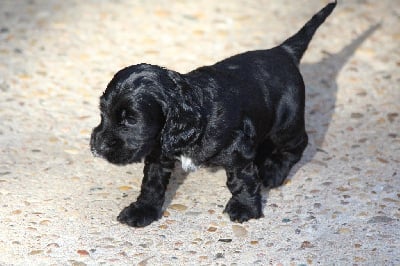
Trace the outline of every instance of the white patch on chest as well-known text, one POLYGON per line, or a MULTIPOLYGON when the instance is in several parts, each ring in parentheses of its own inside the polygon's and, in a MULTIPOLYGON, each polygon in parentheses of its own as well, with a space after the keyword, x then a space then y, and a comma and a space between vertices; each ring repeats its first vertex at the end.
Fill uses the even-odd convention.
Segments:
POLYGON ((181 161, 182 169, 187 172, 191 172, 196 171, 198 167, 193 163, 192 159, 183 155, 181 155, 180 159, 181 161))

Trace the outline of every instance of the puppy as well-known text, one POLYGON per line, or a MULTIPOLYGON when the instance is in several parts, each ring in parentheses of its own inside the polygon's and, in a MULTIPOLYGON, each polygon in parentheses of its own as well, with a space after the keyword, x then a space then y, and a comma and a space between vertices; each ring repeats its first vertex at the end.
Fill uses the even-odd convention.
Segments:
POLYGON ((136 227, 146 226, 161 217, 167 185, 176 160, 181 160, 183 170, 190 171, 194 170, 199 166, 220 166, 226 170, 228 187, 232 195, 224 210, 232 221, 242 222, 262 216, 262 208, 260 190, 261 185, 271 188, 281 185, 294 164, 299 161, 308 141, 304 123, 305 86, 299 70, 299 63, 314 33, 336 7, 336 1, 329 4, 314 16, 294 35, 275 48, 248 52, 234 56, 210 66, 201 67, 186 74, 181 74, 158 66, 146 64, 133 65, 119 71, 110 82, 100 100, 101 122, 92 132, 90 143, 93 154, 104 158, 113 164, 122 165, 144 161, 144 173, 140 194, 135 202, 124 208, 117 218, 122 223, 136 227))

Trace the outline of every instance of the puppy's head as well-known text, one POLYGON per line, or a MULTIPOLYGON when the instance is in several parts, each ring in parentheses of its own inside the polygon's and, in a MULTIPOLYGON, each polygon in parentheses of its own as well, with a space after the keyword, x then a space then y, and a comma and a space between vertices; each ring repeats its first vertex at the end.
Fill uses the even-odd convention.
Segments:
POLYGON ((139 65, 129 67, 119 71, 109 83, 105 92, 100 98, 101 123, 93 129, 90 142, 91 149, 92 153, 96 156, 102 157, 112 163, 122 165, 140 161, 151 152, 159 140, 159 135, 165 119, 163 115, 161 106, 157 100, 160 97, 154 92, 156 87, 160 86, 157 74, 149 65, 139 65))
POLYGON ((201 134, 203 125, 203 119, 200 113, 200 105, 194 90, 179 73, 156 66, 145 64, 141 64, 128 67, 118 72, 110 82, 100 100, 101 122, 92 132, 90 144, 92 152, 95 156, 100 156, 112 163, 122 165, 140 161, 149 154, 156 149, 168 157, 172 158, 184 151, 185 147, 195 142, 201 134))

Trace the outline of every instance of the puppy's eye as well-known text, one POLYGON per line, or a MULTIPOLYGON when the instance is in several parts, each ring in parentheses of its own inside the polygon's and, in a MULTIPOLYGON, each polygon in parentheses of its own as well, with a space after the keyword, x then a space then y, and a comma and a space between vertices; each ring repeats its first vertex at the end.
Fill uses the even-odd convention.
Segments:
POLYGON ((136 124, 137 121, 135 113, 131 111, 124 109, 121 111, 120 118, 121 124, 126 125, 131 125, 136 124))

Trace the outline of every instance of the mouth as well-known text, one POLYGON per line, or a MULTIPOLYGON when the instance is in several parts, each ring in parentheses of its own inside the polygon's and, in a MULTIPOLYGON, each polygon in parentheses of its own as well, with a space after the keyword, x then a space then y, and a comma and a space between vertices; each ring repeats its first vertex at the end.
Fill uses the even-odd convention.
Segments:
POLYGON ((94 157, 99 158, 103 158, 103 156, 93 147, 91 147, 91 152, 94 157))
POLYGON ((134 163, 139 163, 143 161, 145 157, 149 154, 148 149, 147 150, 145 146, 141 148, 137 149, 123 149, 111 150, 107 152, 103 153, 101 153, 97 150, 95 148, 91 148, 91 151, 94 157, 104 159, 109 162, 116 165, 122 166, 134 163))
POLYGON ((91 149, 92 153, 95 158, 100 158, 104 159, 109 162, 116 165, 126 165, 131 163, 140 162, 141 158, 137 159, 136 153, 132 151, 131 152, 125 151, 123 152, 119 152, 111 151, 103 154, 94 149, 91 149))

